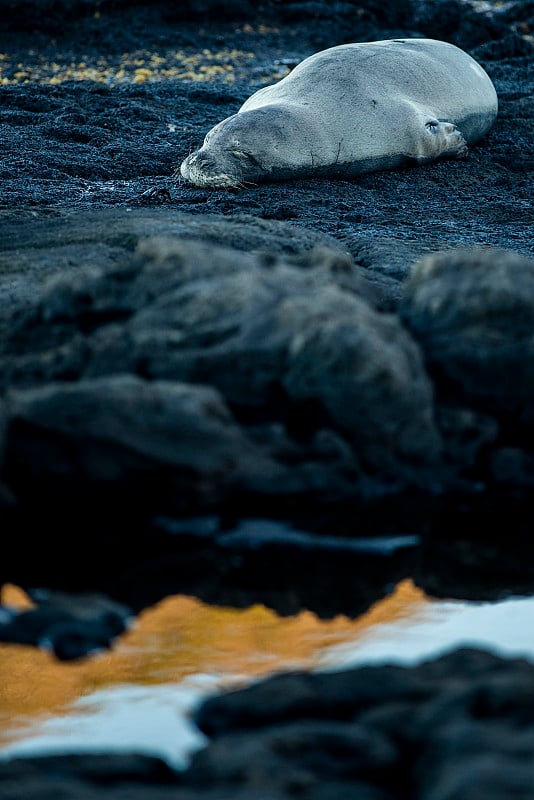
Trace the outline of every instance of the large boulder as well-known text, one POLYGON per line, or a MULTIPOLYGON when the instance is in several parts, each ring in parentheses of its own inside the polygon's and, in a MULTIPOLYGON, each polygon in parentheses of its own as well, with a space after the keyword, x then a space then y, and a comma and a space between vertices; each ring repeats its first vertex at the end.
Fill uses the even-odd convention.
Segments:
POLYGON ((482 411, 512 417, 516 423, 533 422, 534 380, 534 260, 509 251, 483 248, 453 250, 428 256, 418 262, 405 286, 405 294, 400 308, 403 320, 423 349, 428 366, 441 394, 482 411))
POLYGON ((217 502, 238 482, 251 479, 264 471, 277 477, 276 468, 250 443, 233 418, 217 391, 209 387, 158 381, 148 382, 132 375, 114 375, 71 383, 52 383, 43 387, 11 392, 6 400, 5 472, 20 495, 46 494, 52 503, 68 506, 74 496, 108 493, 122 499, 127 495, 130 512, 144 505, 171 503, 174 510, 185 510, 197 504, 207 508, 217 502))
MULTIPOLYGON (((307 491, 353 493, 396 491, 410 484, 427 485, 440 458, 441 443, 433 419, 433 391, 422 362, 420 349, 395 316, 374 309, 375 293, 346 252, 319 245, 293 254, 258 248, 257 252, 245 252, 172 235, 139 237, 132 251, 124 247, 120 258, 89 259, 89 264, 54 274, 46 279, 35 303, 29 303, 12 315, 0 360, 5 390, 25 390, 9 403, 7 473, 20 480, 25 469, 31 474, 32 457, 21 457, 30 428, 67 441, 78 452, 76 465, 70 464, 69 472, 92 479, 94 442, 106 443, 109 475, 121 480, 124 453, 159 464, 174 469, 184 454, 179 440, 203 450, 196 454, 211 477, 219 475, 223 483, 233 476, 233 467, 224 461, 231 451, 241 463, 242 436, 258 464, 279 465, 272 473, 261 468, 238 469, 235 477, 242 488, 269 494, 307 491), (196 411, 190 428, 181 422, 187 397, 196 411), (208 421, 199 408, 226 407, 208 421), (212 387, 212 402, 203 404, 207 387, 212 387), (285 476, 275 491, 273 475, 285 476)), ((132 228, 115 232, 114 247, 133 238, 132 228)), ((60 459, 46 469, 67 472, 60 459)))
POLYGON ((389 665, 322 674, 291 673, 278 675, 244 689, 207 699, 196 714, 197 725, 212 738, 208 748, 196 754, 186 778, 193 785, 224 785, 237 797, 254 792, 258 784, 277 788, 276 797, 292 796, 296 784, 304 797, 322 799, 347 796, 397 799, 408 797, 418 800, 448 800, 526 798, 531 797, 534 743, 533 666, 526 661, 501 659, 485 651, 457 650, 412 668, 389 665))

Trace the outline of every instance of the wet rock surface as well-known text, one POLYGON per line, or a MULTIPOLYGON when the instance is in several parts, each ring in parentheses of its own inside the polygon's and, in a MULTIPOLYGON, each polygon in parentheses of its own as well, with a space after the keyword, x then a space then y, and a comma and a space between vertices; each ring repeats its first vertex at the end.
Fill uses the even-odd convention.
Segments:
MULTIPOLYGON (((534 266, 533 14, 531 4, 425 3, 217 3, 0 1, 1 178, 0 219, 0 516, 3 542, 0 584, 10 581, 33 591, 34 610, 0 609, 0 640, 45 647, 67 661, 113 645, 133 615, 171 593, 188 592, 208 601, 244 607, 260 601, 284 615, 308 608, 324 618, 362 613, 407 575, 434 597, 495 598, 534 591, 532 491, 534 480, 532 337, 534 266), (313 52, 342 42, 423 35, 455 42, 480 61, 496 85, 501 109, 494 129, 463 161, 371 174, 354 181, 309 180, 257 186, 239 192, 198 190, 171 176, 214 124, 235 112, 247 97, 313 52)), ((207 701, 196 720, 212 741, 183 774, 146 755, 61 756, 0 763, 0 797, 257 798, 273 797, 465 800, 532 796, 532 665, 464 650, 415 668, 385 667, 328 674, 280 676, 250 689, 207 701)))

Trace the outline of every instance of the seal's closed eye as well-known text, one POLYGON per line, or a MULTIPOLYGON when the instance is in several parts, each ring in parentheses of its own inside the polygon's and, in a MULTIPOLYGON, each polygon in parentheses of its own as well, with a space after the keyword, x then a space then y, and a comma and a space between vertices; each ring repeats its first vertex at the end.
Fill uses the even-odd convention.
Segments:
POLYGON ((245 161, 252 165, 261 166, 258 160, 255 156, 250 153, 240 149, 232 149, 228 151, 234 156, 241 160, 245 161))

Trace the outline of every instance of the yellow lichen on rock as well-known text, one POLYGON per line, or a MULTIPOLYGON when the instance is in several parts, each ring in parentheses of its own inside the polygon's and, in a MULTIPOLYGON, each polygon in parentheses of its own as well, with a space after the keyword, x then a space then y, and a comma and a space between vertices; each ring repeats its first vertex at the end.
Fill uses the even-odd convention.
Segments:
POLYGON ((74 61, 71 57, 49 61, 35 51, 28 51, 28 63, 10 64, 9 54, 0 53, 0 83, 4 85, 31 82, 54 85, 69 81, 92 81, 113 85, 121 83, 140 83, 176 80, 196 82, 213 81, 233 83, 239 70, 244 68, 247 62, 254 57, 253 53, 235 49, 215 51, 206 49, 200 52, 170 51, 163 53, 154 53, 143 51, 125 53, 115 62, 102 57, 92 62, 85 54, 80 61, 74 61))
POLYGON ((139 83, 147 81, 154 77, 154 71, 146 68, 139 68, 135 70, 134 79, 133 79, 135 83, 139 83))

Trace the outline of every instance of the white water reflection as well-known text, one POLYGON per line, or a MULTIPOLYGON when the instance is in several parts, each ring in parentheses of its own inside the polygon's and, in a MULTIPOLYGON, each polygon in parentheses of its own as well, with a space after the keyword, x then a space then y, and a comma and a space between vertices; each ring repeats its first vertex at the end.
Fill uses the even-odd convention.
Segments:
POLYGON ((394 663, 412 665, 458 647, 479 647, 503 656, 528 658, 534 662, 534 598, 516 597, 493 603, 428 600, 413 587, 400 584, 395 593, 370 609, 360 620, 337 620, 335 634, 327 623, 312 619, 310 613, 282 620, 266 610, 222 611, 198 605, 198 614, 209 613, 212 635, 197 642, 192 636, 199 624, 186 604, 192 637, 185 639, 185 618, 181 620, 181 651, 186 661, 196 649, 196 659, 185 666, 180 676, 176 662, 169 665, 163 659, 176 650, 176 637, 165 628, 145 639, 143 648, 135 649, 123 642, 116 654, 117 664, 130 653, 136 666, 145 656, 150 664, 151 682, 142 684, 142 674, 118 668, 114 684, 85 693, 59 711, 22 720, 13 719, 14 735, 0 750, 0 757, 76 752, 137 752, 160 756, 177 769, 186 766, 192 753, 204 745, 205 739, 191 722, 191 712, 202 698, 228 687, 247 684, 274 669, 331 670, 366 664, 394 663), (234 640, 240 649, 230 647, 234 640))
POLYGON ((355 641, 341 643, 330 648, 321 655, 321 668, 336 669, 362 665, 391 663, 413 665, 432 658, 458 647, 474 647, 487 650, 504 657, 524 657, 534 662, 534 597, 512 597, 499 602, 478 603, 461 601, 434 601, 416 611, 412 617, 378 625, 368 630, 355 641))
POLYGON ((110 752, 139 753, 161 757, 177 770, 184 768, 193 752, 205 745, 207 739, 190 721, 191 710, 201 698, 220 689, 217 679, 211 676, 196 676, 177 685, 170 684, 148 687, 142 686, 122 685, 96 692, 75 702, 66 715, 49 718, 36 725, 25 738, 6 747, 0 753, 1 758, 87 752, 101 753, 110 752))

